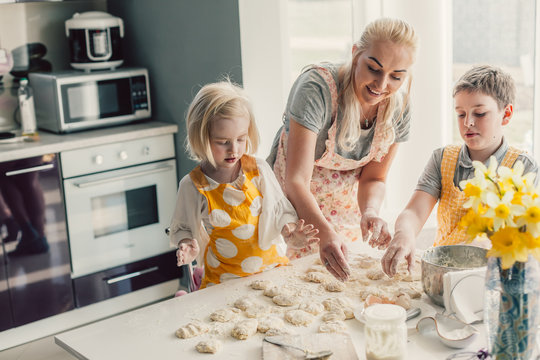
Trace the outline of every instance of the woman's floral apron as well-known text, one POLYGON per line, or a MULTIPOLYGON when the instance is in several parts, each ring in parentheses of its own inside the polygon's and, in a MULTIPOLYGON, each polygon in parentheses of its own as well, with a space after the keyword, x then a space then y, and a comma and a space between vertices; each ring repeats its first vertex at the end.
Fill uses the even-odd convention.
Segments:
MULTIPOLYGON (((335 230, 350 241, 354 241, 361 237, 360 222, 361 213, 358 206, 357 193, 357 185, 363 166, 373 160, 381 161, 387 153, 390 146, 394 141, 395 135, 393 125, 387 125, 378 120, 375 125, 375 131, 370 151, 364 158, 357 160, 344 158, 335 152, 337 128, 337 114, 338 100, 336 84, 332 75, 327 69, 320 67, 313 67, 325 80, 331 91, 332 105, 332 124, 328 132, 328 138, 326 142, 326 150, 320 159, 316 160, 311 179, 310 189, 327 221, 333 225, 335 230)), ((288 135, 284 127, 280 136, 280 140, 274 165, 274 171, 279 182, 284 190, 287 144, 288 135)), ((287 255, 291 259, 301 257, 318 251, 318 246, 295 250, 289 249, 287 255)), ((377 116, 384 113, 386 102, 379 106, 377 116)))

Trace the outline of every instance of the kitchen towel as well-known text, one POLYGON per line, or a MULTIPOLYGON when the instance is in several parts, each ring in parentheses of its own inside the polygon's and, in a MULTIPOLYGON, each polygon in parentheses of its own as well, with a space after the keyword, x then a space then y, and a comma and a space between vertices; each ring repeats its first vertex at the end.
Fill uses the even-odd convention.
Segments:
POLYGON ((483 308, 484 290, 486 267, 482 267, 468 270, 456 271, 446 273, 443 277, 443 296, 444 304, 446 309, 447 315, 454 315, 460 320, 468 324, 478 322, 483 320, 482 312, 483 308))

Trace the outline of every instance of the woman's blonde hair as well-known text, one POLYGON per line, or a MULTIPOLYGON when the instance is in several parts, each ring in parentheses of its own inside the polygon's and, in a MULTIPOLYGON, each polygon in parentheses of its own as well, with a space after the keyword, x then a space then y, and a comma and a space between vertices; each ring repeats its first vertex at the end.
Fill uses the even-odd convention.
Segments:
POLYGON ((210 145, 210 132, 213 120, 220 118, 228 119, 238 117, 245 117, 249 118, 248 137, 246 147, 246 153, 251 154, 257 151, 259 141, 259 137, 251 105, 249 100, 241 87, 228 80, 214 83, 203 86, 196 95, 189 107, 186 118, 187 134, 186 150, 192 159, 200 162, 207 161, 215 167, 216 165, 212 153, 210 145))
MULTIPOLYGON (((418 41, 413 27, 403 20, 387 18, 380 18, 368 24, 364 30, 360 38, 355 44, 355 50, 353 54, 352 59, 341 68, 338 75, 339 83, 343 85, 339 95, 339 102, 342 107, 342 112, 343 116, 340 133, 338 137, 338 145, 345 150, 352 150, 360 137, 361 133, 360 118, 361 120, 362 112, 355 90, 355 71, 358 59, 374 42, 381 41, 389 41, 395 44, 410 47, 414 58, 418 41)), ((408 101, 412 82, 412 75, 409 75, 405 99, 397 92, 387 99, 388 105, 381 119, 376 120, 389 124, 392 120, 395 109, 401 107, 401 112, 400 116, 402 116, 408 101)))

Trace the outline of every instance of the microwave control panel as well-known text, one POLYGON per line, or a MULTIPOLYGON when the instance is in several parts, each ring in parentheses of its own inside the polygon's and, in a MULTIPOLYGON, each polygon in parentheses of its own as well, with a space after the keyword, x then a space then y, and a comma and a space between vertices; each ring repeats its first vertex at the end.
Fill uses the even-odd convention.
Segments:
POLYGON ((143 110, 148 110, 149 108, 147 92, 147 82, 145 76, 136 76, 131 79, 131 91, 134 111, 143 110))

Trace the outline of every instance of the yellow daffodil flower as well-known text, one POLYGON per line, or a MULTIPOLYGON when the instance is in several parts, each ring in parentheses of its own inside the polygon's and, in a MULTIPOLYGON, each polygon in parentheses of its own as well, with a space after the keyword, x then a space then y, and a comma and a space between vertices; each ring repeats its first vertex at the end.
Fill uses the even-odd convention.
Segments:
POLYGON ((516 224, 519 227, 525 226, 532 236, 536 238, 540 236, 540 197, 533 198, 529 195, 524 195, 522 198, 522 202, 525 209, 524 213, 517 219, 516 224))
POLYGON ((488 193, 487 196, 486 201, 489 208, 488 209, 483 216, 493 219, 493 226, 495 231, 499 230, 499 228, 507 226, 517 226, 513 220, 513 216, 520 215, 524 212, 524 207, 520 205, 516 205, 511 202, 514 196, 514 191, 511 190, 506 192, 502 198, 493 193, 488 193))
POLYGON ((514 227, 506 227, 496 232, 490 237, 492 244, 492 248, 488 251, 487 256, 495 256, 501 258, 501 265, 503 269, 509 269, 516 261, 525 262, 528 260, 528 250, 527 246, 529 239, 533 237, 528 233, 523 233, 514 227))

